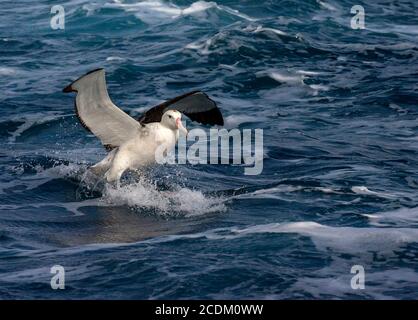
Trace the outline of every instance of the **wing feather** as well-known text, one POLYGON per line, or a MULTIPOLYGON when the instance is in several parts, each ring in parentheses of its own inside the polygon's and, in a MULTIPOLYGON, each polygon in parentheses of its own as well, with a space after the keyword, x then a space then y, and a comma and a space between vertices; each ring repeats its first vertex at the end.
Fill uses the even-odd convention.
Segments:
POLYGON ((75 106, 76 114, 83 126, 88 130, 98 137, 106 148, 112 148, 117 147, 137 134, 141 126, 138 122, 112 103, 107 91, 105 77, 104 69, 98 69, 92 71, 81 77, 62 90, 65 92, 76 92, 75 106))
POLYGON ((183 113, 192 120, 203 124, 216 125, 223 125, 224 121, 220 110, 217 106, 215 102, 204 93, 200 91, 194 91, 187 93, 169 100, 148 110, 147 112, 138 119, 139 122, 144 124, 152 122, 160 122, 163 114, 169 110, 176 110, 183 113))

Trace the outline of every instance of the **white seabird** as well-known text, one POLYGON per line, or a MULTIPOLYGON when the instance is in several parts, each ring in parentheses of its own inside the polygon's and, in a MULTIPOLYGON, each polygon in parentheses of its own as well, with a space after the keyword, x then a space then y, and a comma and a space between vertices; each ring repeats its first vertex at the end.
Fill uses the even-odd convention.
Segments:
POLYGON ((164 144, 168 148, 174 147, 179 137, 179 130, 187 134, 187 132, 181 121, 182 112, 192 120, 203 124, 216 125, 223 125, 224 121, 221 113, 215 102, 204 93, 200 91, 190 92, 167 101, 150 109, 137 120, 133 118, 113 104, 107 92, 104 69, 96 69, 81 77, 64 88, 63 92, 76 92, 75 107, 76 114, 82 125, 100 139, 102 143, 109 152, 103 160, 90 168, 96 174, 104 174, 105 179, 109 182, 118 181, 124 172, 128 169, 134 170, 156 162, 155 155, 158 147, 164 144))

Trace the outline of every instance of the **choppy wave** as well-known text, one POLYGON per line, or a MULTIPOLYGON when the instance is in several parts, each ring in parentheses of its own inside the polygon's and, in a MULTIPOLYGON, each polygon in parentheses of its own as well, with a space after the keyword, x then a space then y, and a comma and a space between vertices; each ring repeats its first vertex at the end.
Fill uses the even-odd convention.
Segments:
MULTIPOLYGON (((416 127, 418 88, 416 82, 418 55, 416 5, 413 1, 367 3, 365 29, 353 30, 350 25, 352 3, 346 0, 271 2, 248 1, 112 0, 71 0, 64 4, 66 15, 65 31, 50 29, 50 4, 31 1, 3 3, 0 18, 0 84, 1 94, 0 138, 0 298, 56 298, 48 288, 51 265, 65 265, 69 279, 63 298, 211 299, 215 298, 380 299, 415 299, 417 290, 417 264, 418 146, 416 127), (62 94, 62 88, 85 72, 103 66, 110 95, 114 103, 134 117, 162 101, 193 90, 203 90, 218 103, 224 115, 226 129, 263 129, 264 153, 263 174, 245 177, 239 165, 197 165, 157 166, 141 174, 129 172, 118 187, 107 185, 98 177, 90 177, 85 170, 107 154, 97 139, 82 128, 74 115, 74 96, 62 94), (360 263, 366 269, 366 290, 354 291, 350 288, 351 266, 360 263)), ((187 122, 188 128, 200 127, 197 123, 187 122)))
MULTIPOLYGON (((37 208, 49 206, 56 206, 65 208, 68 211, 77 215, 84 214, 78 209, 88 206, 125 206, 135 209, 153 209, 156 214, 166 216, 192 216, 225 211, 226 207, 224 203, 225 199, 218 197, 205 196, 201 191, 178 186, 176 182, 176 174, 166 177, 170 183, 170 190, 162 190, 152 181, 144 177, 136 177, 136 182, 130 182, 118 187, 106 184, 100 184, 101 178, 93 175, 94 180, 87 183, 83 180, 88 172, 88 167, 85 165, 71 164, 59 164, 58 160, 58 164, 51 167, 45 168, 38 164, 32 167, 36 174, 26 175, 8 182, 0 183, 0 194, 13 194, 30 191, 57 179, 68 179, 73 180, 80 185, 83 194, 90 192, 98 192, 102 194, 100 198, 93 200, 86 200, 80 199, 81 201, 58 203, 53 202, 47 203, 30 203, 25 205, 37 208), (83 187, 88 189, 83 191, 83 187), (16 187, 20 187, 16 191, 16 187)), ((20 206, 14 206, 13 209, 17 210, 20 206)))
POLYGON ((132 3, 128 3, 118 0, 114 0, 114 2, 105 4, 105 7, 114 8, 121 8, 127 12, 133 14, 142 21, 149 24, 162 23, 169 23, 174 19, 190 15, 199 15, 206 12, 207 10, 214 9, 245 20, 252 21, 257 20, 249 16, 227 6, 219 5, 215 2, 199 1, 193 2, 189 7, 181 7, 169 2, 154 0, 149 0, 132 3))
MULTIPOLYGON (((142 241, 136 244, 153 244, 173 241, 204 238, 210 240, 228 240, 237 239, 243 237, 250 237, 257 234, 270 234, 293 233, 309 237, 314 243, 317 249, 325 252, 332 250, 341 253, 347 253, 357 255, 370 255, 374 253, 381 255, 392 255, 394 251, 403 247, 410 243, 418 243, 418 230, 415 228, 380 228, 370 227, 366 228, 344 227, 335 227, 323 225, 312 221, 302 221, 300 222, 275 223, 251 226, 244 228, 237 228, 237 227, 208 230, 203 232, 181 235, 171 235, 153 239, 142 241)), ((107 248, 109 245, 99 245, 99 249, 107 248)))

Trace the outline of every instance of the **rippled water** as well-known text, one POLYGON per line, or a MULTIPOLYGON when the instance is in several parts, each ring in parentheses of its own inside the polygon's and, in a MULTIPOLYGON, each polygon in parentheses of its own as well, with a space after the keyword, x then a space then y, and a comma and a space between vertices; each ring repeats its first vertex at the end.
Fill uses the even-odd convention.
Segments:
POLYGON ((416 1, 355 1, 366 9, 366 30, 350 29, 352 1, 177 1, 71 0, 64 5, 66 13, 65 30, 50 29, 52 1, 2 2, 0 12, 0 144, 0 299, 13 298, 262 298, 375 298, 417 299, 418 283, 418 109, 418 6, 416 1), (132 115, 139 115, 146 108, 187 91, 202 89, 217 101, 226 118, 226 128, 264 129, 264 171, 258 176, 243 176, 243 166, 215 165, 184 165, 157 167, 117 189, 110 187, 95 192, 80 183, 86 168, 106 155, 98 140, 85 131, 74 116, 73 97, 60 92, 64 86, 82 74, 97 67, 105 67, 111 99, 132 115), (61 264, 66 269, 66 290, 50 289, 50 267, 61 264), (352 265, 363 265, 366 273, 366 289, 354 291, 350 286, 352 265))

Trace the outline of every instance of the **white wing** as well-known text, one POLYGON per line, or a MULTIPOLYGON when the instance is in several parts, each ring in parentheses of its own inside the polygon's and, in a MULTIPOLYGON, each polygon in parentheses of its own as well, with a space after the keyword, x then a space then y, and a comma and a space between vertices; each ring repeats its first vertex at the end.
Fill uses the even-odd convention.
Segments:
POLYGON ((138 122, 113 104, 107 92, 104 69, 98 69, 92 71, 81 77, 72 83, 63 90, 65 92, 77 92, 75 103, 76 113, 83 126, 99 138, 105 147, 112 148, 119 146, 139 133, 141 126, 138 122))

